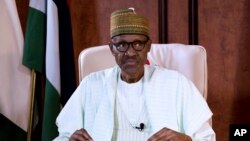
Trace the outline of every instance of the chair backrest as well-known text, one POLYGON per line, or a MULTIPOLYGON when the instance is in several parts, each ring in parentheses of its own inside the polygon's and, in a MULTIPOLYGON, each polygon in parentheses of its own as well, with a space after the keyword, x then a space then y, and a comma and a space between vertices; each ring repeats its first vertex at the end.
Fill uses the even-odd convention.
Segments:
MULTIPOLYGON (((152 44, 150 52, 148 54, 148 60, 151 65, 158 65, 170 69, 177 70, 188 78, 194 83, 205 99, 207 98, 207 69, 206 50, 202 46, 196 45, 172 44, 152 44)), ((79 81, 81 81, 84 77, 90 73, 114 66, 116 65, 115 60, 109 49, 108 45, 102 45, 104 46, 99 46, 88 48, 82 51, 79 56, 79 81)))

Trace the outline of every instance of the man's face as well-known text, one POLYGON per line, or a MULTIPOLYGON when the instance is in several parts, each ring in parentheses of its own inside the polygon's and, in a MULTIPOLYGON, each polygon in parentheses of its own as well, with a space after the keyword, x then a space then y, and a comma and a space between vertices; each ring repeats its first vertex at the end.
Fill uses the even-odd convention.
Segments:
POLYGON ((120 35, 112 38, 110 45, 110 47, 111 51, 115 58, 116 62, 121 69, 123 74, 124 72, 126 75, 133 76, 142 75, 141 73, 145 72, 144 71, 144 65, 146 61, 147 57, 147 53, 150 49, 151 45, 151 43, 146 36, 142 35, 120 35), (125 45, 129 42, 127 50, 122 50, 125 45), (142 46, 144 46, 145 47, 141 50, 140 50, 142 46), (116 48, 118 47, 122 47, 120 49, 116 48))

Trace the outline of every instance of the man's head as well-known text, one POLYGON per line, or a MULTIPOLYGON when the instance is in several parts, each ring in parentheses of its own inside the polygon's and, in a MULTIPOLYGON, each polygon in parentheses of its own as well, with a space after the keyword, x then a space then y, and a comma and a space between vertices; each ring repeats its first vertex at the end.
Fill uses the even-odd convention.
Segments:
MULTIPOLYGON (((127 9, 121 10, 116 11, 111 14, 111 34, 110 49, 116 60, 116 62, 122 70, 122 77, 126 77, 132 81, 138 81, 142 76, 144 72, 144 65, 147 59, 147 54, 149 51, 151 46, 151 42, 149 38, 148 20, 144 17, 135 13, 133 9, 127 9)), ((124 81, 130 82, 128 79, 124 81)))

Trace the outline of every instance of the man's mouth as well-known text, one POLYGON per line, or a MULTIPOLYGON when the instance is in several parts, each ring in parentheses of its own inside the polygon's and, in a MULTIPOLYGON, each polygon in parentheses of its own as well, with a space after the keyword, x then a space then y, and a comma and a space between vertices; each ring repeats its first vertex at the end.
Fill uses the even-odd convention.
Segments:
POLYGON ((135 59, 127 59, 126 62, 126 64, 133 65, 137 64, 137 60, 135 59))

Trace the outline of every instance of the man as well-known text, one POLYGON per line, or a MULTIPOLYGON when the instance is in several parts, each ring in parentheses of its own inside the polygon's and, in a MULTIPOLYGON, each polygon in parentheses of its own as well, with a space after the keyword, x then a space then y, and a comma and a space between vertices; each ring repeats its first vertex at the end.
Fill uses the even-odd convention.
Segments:
POLYGON ((207 104, 191 81, 187 80, 184 76, 177 72, 159 67, 145 65, 147 58, 147 53, 150 51, 151 43, 149 36, 148 21, 145 17, 136 14, 133 9, 125 9, 116 11, 111 14, 111 40, 109 46, 118 66, 91 74, 84 78, 79 86, 61 112, 57 119, 59 135, 55 140, 86 141, 146 141, 163 141, 167 140, 176 141, 215 141, 215 134, 208 122, 212 114, 207 104))

